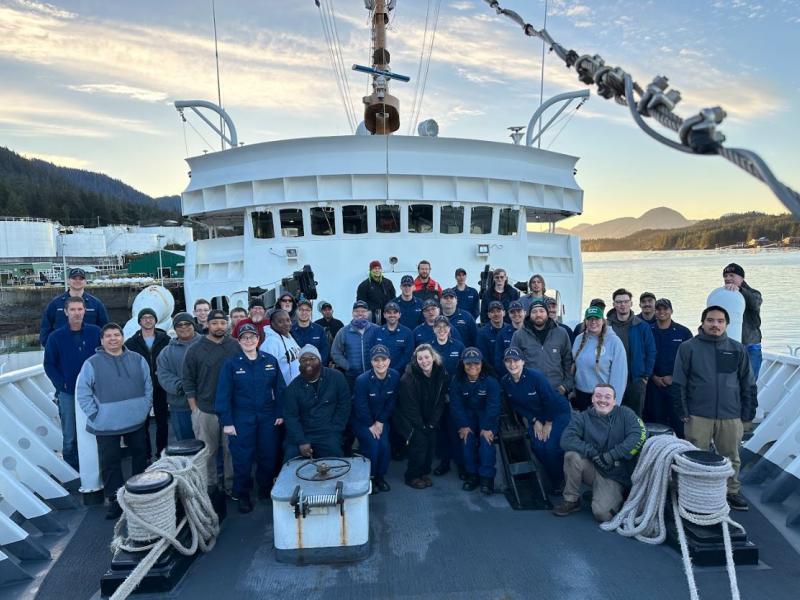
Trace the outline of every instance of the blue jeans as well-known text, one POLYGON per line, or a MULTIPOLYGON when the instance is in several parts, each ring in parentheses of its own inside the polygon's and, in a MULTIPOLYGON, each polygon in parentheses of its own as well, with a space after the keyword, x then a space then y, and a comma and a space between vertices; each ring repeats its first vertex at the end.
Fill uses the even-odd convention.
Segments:
POLYGON ((170 424, 172 428, 174 437, 177 441, 195 439, 191 421, 191 409, 181 409, 170 407, 169 412, 170 424))
POLYGON ((762 347, 760 343, 758 344, 751 344, 746 347, 748 356, 750 360, 751 368, 755 379, 757 382, 762 362, 762 347))
POLYGON ((58 407, 62 433, 63 437, 63 443, 62 450, 63 458, 74 470, 79 470, 79 465, 76 426, 75 405, 75 395, 60 391, 58 394, 58 407))
POLYGON ((550 435, 547 440, 543 442, 536 438, 532 425, 528 428, 531 440, 531 445, 533 453, 542 463, 551 481, 555 483, 564 478, 564 452, 561 448, 560 442, 563 433, 569 423, 571 417, 570 413, 565 413, 557 416, 553 421, 550 435))
POLYGON ((353 423, 352 428, 356 437, 359 441, 360 452, 371 461, 371 476, 382 476, 386 475, 391 457, 390 438, 390 427, 388 423, 384 424, 384 428, 380 438, 376 439, 374 437, 367 427, 359 423, 353 423))

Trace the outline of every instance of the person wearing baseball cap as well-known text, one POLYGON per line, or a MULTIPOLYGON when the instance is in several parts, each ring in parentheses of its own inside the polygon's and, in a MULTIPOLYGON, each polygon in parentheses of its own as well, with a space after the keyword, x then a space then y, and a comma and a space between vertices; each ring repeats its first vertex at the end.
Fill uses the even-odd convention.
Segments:
MULTIPOLYGON (((422 314, 424 321, 413 330, 415 347, 421 344, 432 344, 436 338, 434 330, 434 323, 437 318, 441 316, 441 310, 438 301, 433 299, 427 299, 422 304, 422 314)), ((461 341, 461 337, 459 331, 453 327, 450 334, 453 338, 461 341)))
MULTIPOLYGON (((333 307, 331 303, 326 301, 321 301, 318 305, 319 312, 321 313, 322 317, 313 322, 322 327, 325 331, 329 349, 332 345, 336 335, 345 325, 342 321, 334 317, 333 312, 333 307)), ((325 366, 331 366, 330 356, 325 366)))
POLYGON ((505 311, 500 301, 491 301, 488 307, 489 322, 485 324, 478 329, 477 340, 477 347, 481 352, 485 360, 497 371, 497 364, 502 361, 495 358, 495 348, 498 337, 502 330, 506 325, 504 319, 505 315, 505 311))
POLYGON ((683 421, 675 416, 674 403, 677 388, 673 388, 672 378, 676 356, 680 345, 693 337, 692 332, 686 327, 676 322, 672 318, 673 311, 671 301, 666 298, 661 298, 655 301, 655 322, 651 327, 656 346, 656 359, 652 376, 647 387, 643 417, 646 422, 656 422, 672 427, 678 436, 683 438, 683 421))
POLYGON ((639 295, 639 302, 640 312, 637 316, 649 325, 653 325, 655 322, 655 308, 656 296, 652 292, 646 291, 639 295))
POLYGON ((491 301, 496 300, 502 302, 507 313, 506 322, 510 322, 509 309, 510 302, 519 300, 520 293, 514 286, 509 283, 507 272, 502 268, 498 268, 493 271, 492 277, 492 281, 488 286, 481 300, 481 323, 488 323, 488 306, 491 301))
POLYGON ((414 295, 414 278, 409 275, 403 275, 400 281, 400 295, 394 298, 394 302, 399 306, 400 314, 400 324, 401 324, 413 331, 417 326, 423 322, 422 309, 423 302, 414 295))
POLYGON ((166 393, 166 399, 169 410, 169 420, 173 434, 177 440, 194 439, 191 420, 191 413, 183 386, 182 374, 185 355, 188 348, 202 337, 194 328, 194 318, 189 312, 179 312, 173 318, 172 325, 176 335, 159 355, 156 360, 156 367, 159 383, 166 393))
POLYGON ((723 270, 724 287, 730 291, 739 292, 745 300, 745 308, 742 321, 741 343, 746 347, 755 379, 757 381, 762 361, 762 339, 760 309, 762 302, 762 296, 761 292, 751 287, 745 280, 745 271, 741 266, 735 263, 730 263, 723 270))
POLYGON ((627 385, 628 377, 627 359, 624 345, 607 322, 602 308, 598 306, 591 306, 586 309, 583 323, 584 331, 577 336, 573 345, 573 356, 575 363, 575 396, 572 400, 573 409, 584 411, 591 406, 594 389, 597 384, 611 384, 616 392, 616 397, 621 398, 627 385))
POLYGON ((374 260, 369 263, 369 272, 367 278, 359 284, 356 293, 356 299, 366 302, 371 315, 370 320, 374 323, 381 325, 385 322, 382 316, 382 311, 385 304, 396 297, 394 283, 383 275, 381 262, 377 260, 374 260))
POLYGON ((507 373, 503 358, 505 350, 509 348, 514 334, 524 326, 526 315, 522 304, 519 300, 515 300, 508 303, 508 317, 511 322, 507 322, 497 336, 494 353, 495 359, 495 368, 500 378, 507 373))
POLYGON ((411 358, 414 347, 414 341, 412 331, 400 323, 400 310, 398 304, 394 301, 390 301, 384 307, 383 313, 386 323, 376 332, 375 343, 385 346, 389 350, 392 368, 402 374, 405 370, 411 358))
POLYGON ((390 431, 390 422, 395 409, 400 378, 400 373, 391 366, 390 349, 379 342, 371 348, 370 355, 371 368, 356 379, 353 398, 352 426, 362 452, 370 461, 373 493, 390 491, 390 486, 385 480, 391 458, 390 431))
POLYGON ((477 327, 474 318, 470 313, 458 306, 458 296, 455 289, 450 288, 443 290, 441 301, 441 313, 450 320, 451 325, 459 332, 462 342, 468 346, 474 346, 477 338, 477 327))
MULTIPOLYGON (((169 415, 166 393, 157 376, 157 360, 160 354, 168 345, 171 339, 167 332, 157 327, 157 314, 152 308, 146 307, 139 311, 137 318, 140 329, 124 342, 128 349, 141 355, 148 364, 153 388, 153 411, 156 424, 155 454, 159 457, 168 443, 169 415)), ((146 442, 146 455, 148 460, 152 457, 153 453, 149 429, 149 415, 147 416, 145 432, 146 442)))
POLYGON ((71 297, 79 297, 83 299, 85 308, 83 322, 101 328, 109 321, 106 307, 98 298, 85 291, 86 279, 86 272, 80 268, 71 268, 67 280, 68 290, 52 299, 44 309, 40 325, 39 340, 42 347, 46 346, 49 335, 58 328, 66 326, 68 320, 65 307, 66 298, 71 297))
POLYGON ((496 449, 493 443, 499 428, 499 418, 501 407, 500 386, 493 374, 493 370, 477 347, 468 347, 463 352, 457 370, 451 382, 449 394, 451 418, 459 440, 458 446, 463 456, 465 479, 461 489, 471 492, 480 486, 480 491, 486 495, 491 495, 494 489, 496 449))
POLYGON ((238 329, 239 353, 227 359, 221 367, 215 401, 215 409, 224 433, 227 437, 233 466, 233 496, 237 498, 240 513, 249 513, 254 509, 250 495, 253 488, 252 472, 254 463, 259 498, 267 499, 276 473, 280 458, 281 426, 283 422, 283 397, 286 386, 277 360, 274 356, 258 350, 260 338, 257 328, 252 324, 245 324, 238 329))
POLYGON ((380 327, 369 320, 370 313, 367 302, 357 299, 353 305, 351 321, 338 332, 331 348, 331 357, 336 366, 344 371, 351 392, 354 386, 356 378, 370 368, 370 349, 375 343, 375 337, 380 327))
POLYGON ((569 423, 571 415, 570 404, 566 397, 556 392, 543 373, 535 369, 525 368, 525 356, 517 347, 511 346, 504 352, 504 361, 507 372, 501 379, 501 386, 509 402, 510 407, 528 422, 532 451, 543 464, 556 493, 561 486, 559 482, 563 481, 563 468, 564 454, 560 445, 561 436, 569 423))
MULTIPOLYGON (((594 298, 589 302, 589 307, 599 307, 605 315, 606 302, 601 298, 594 298)), ((578 334, 580 334, 584 329, 584 322, 582 321, 577 323, 573 333, 572 340, 573 345, 578 334)))
POLYGON ((480 295, 478 290, 467 285, 466 281, 467 277, 467 271, 460 267, 455 270, 455 276, 456 284, 453 289, 456 295, 459 308, 468 312, 476 320, 480 315, 480 295))
POLYGON ((319 325, 312 322, 312 302, 302 296, 298 301, 297 307, 295 313, 295 319, 291 328, 291 335, 301 348, 308 344, 315 346, 320 352, 322 364, 327 366, 330 360, 329 353, 330 347, 325 330, 319 325))

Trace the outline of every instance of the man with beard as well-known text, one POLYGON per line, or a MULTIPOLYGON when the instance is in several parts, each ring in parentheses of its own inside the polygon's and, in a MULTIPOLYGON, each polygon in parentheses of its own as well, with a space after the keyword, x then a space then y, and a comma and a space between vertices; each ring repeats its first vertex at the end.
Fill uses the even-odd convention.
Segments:
MULTIPOLYGON (((254 326, 258 332, 260 343, 263 343, 265 335, 264 329, 269 323, 269 319, 266 318, 266 308, 263 300, 259 298, 251 299, 248 315, 247 317, 238 321, 232 328, 232 337, 238 340, 238 334, 241 327, 246 324, 250 324, 254 326)), ((233 315, 233 311, 231 311, 231 316, 233 315)))
POLYGON ((441 285, 430 277, 431 269, 431 265, 429 261, 425 260, 421 260, 418 264, 418 276, 414 281, 414 296, 424 302, 429 299, 440 300, 442 291, 441 285))
MULTIPOLYGON (((222 310, 212 310, 208 315, 207 323, 208 333, 186 349, 183 366, 183 389, 192 412, 191 419, 195 438, 205 442, 208 453, 206 463, 208 484, 211 492, 215 491, 218 483, 217 466, 217 457, 221 434, 221 428, 215 408, 216 392, 220 370, 226 359, 239 353, 240 349, 239 344, 226 333, 228 324, 225 314, 222 310)), ((230 491, 233 483, 233 470, 227 443, 224 440, 224 467, 226 491, 230 491)))
POLYGON ((574 386, 573 373, 573 358, 568 334, 551 319, 543 301, 538 298, 531 303, 528 317, 525 321, 523 327, 514 332, 510 346, 517 348, 523 356, 526 368, 538 370, 546 377, 551 386, 563 396, 567 396, 574 386))
POLYGON ((655 310, 656 297, 652 292, 646 291, 640 295, 639 304, 641 312, 637 315, 639 318, 651 326, 655 324, 656 319, 655 310))
POLYGON ((329 350, 330 346, 324 329, 311 321, 312 311, 312 304, 310 300, 301 298, 298 302, 295 314, 295 320, 291 327, 291 335, 300 347, 310 344, 316 347, 320 352, 322 359, 323 365, 327 365, 329 360, 329 350))
MULTIPOLYGON (((328 301, 322 301, 319 305, 319 310, 323 317, 313 322, 316 324, 321 326, 325 332, 329 349, 332 344, 338 331, 344 327, 344 325, 342 321, 334 317, 333 312, 333 306, 328 301)), ((333 366, 329 358, 329 363, 325 366, 333 366)))
POLYGON ((300 376, 294 379, 286 389, 284 396, 284 425, 286 429, 285 456, 289 458, 299 455, 309 458, 336 457, 342 456, 342 435, 350 417, 351 407, 351 395, 345 377, 338 371, 322 366, 319 351, 309 343, 300 350, 300 376))

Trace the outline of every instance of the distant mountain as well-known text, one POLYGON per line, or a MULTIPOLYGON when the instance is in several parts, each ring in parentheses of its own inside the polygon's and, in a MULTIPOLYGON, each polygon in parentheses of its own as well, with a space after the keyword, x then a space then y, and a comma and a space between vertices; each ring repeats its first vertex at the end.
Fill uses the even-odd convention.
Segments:
POLYGON ((116 223, 133 224, 158 222, 181 219, 179 196, 164 197, 157 200, 120 181, 99 173, 57 166, 51 163, 37 159, 27 159, 6 148, 0 147, 0 216, 17 216, 53 219, 68 225, 88 225, 116 223))
POLYGON ((668 250, 707 249, 745 244, 750 240, 762 238, 775 242, 786 237, 800 237, 800 223, 789 214, 779 215, 767 215, 755 212, 737 214, 729 214, 717 219, 702 220, 688 227, 665 230, 647 229, 623 238, 583 239, 581 244, 584 251, 668 250))
POLYGON ((687 219, 677 211, 666 207, 659 207, 647 211, 639 217, 623 217, 595 224, 579 224, 569 229, 560 228, 560 232, 580 235, 583 240, 591 239, 608 238, 612 239, 625 237, 642 230, 666 230, 687 227, 696 222, 687 219))

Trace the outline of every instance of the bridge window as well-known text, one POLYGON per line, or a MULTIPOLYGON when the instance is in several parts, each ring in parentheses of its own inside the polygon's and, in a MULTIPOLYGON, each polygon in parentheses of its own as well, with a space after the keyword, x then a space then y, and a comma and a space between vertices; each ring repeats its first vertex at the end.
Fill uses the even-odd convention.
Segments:
POLYGON ((408 207, 408 229, 409 233, 430 233, 433 229, 433 206, 428 204, 415 204, 408 207))
POLYGON ((368 232, 367 206, 363 205, 347 205, 342 207, 343 229, 345 234, 364 234, 368 232))
POLYGON ((478 206, 471 209, 471 222, 470 233, 475 234, 487 234, 491 233, 492 221, 492 207, 482 206, 478 206))
POLYGON ((442 206, 440 216, 440 233, 445 234, 458 234, 463 233, 464 207, 442 206))
POLYGON ((302 210, 300 209, 280 209, 281 233, 283 237, 300 237, 304 236, 304 228, 302 210))
POLYGON ((375 207, 376 209, 376 227, 378 233, 400 233, 400 207, 396 205, 379 205, 375 207))
POLYGON ((335 235, 335 212, 333 207, 313 207, 310 209, 311 229, 312 235, 317 235, 324 236, 335 235))
POLYGON ((274 225, 271 211, 267 210, 267 211, 252 212, 251 215, 254 237, 260 239, 275 238, 274 225))
POLYGON ((519 211, 516 209, 504 208, 500 210, 499 217, 499 235, 515 235, 518 233, 519 211))

